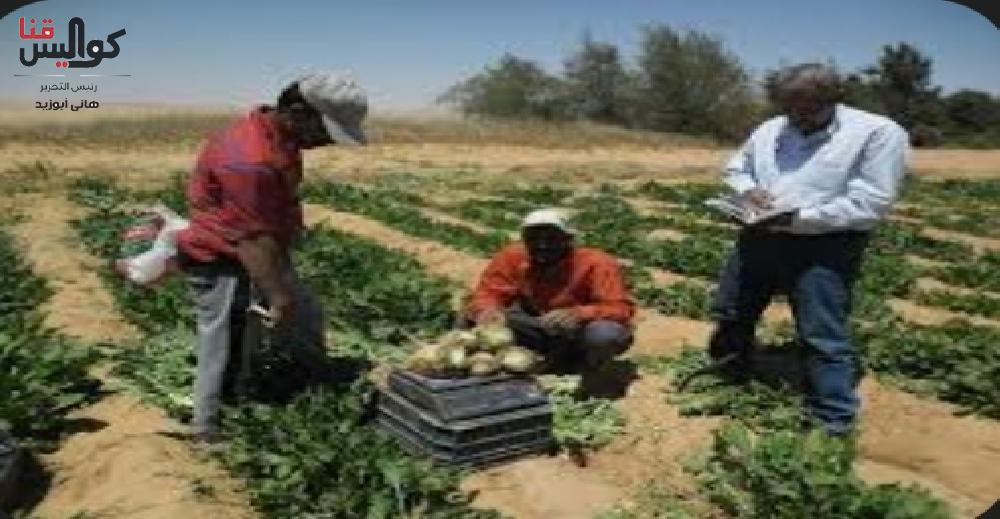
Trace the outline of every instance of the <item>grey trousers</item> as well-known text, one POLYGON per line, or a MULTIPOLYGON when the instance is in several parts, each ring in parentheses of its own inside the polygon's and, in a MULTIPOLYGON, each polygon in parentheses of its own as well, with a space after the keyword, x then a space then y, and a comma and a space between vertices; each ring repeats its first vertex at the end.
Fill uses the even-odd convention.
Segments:
POLYGON ((245 341, 245 331, 254 341, 261 336, 257 332, 269 333, 273 344, 289 347, 298 364, 307 369, 319 369, 326 361, 323 310, 317 299, 300 284, 290 264, 286 273, 293 283, 296 302, 296 311, 293 321, 273 330, 260 330, 254 314, 248 314, 247 310, 253 301, 249 277, 241 268, 230 263, 222 266, 202 265, 188 271, 188 281, 196 308, 198 341, 196 354, 197 364, 194 388, 192 430, 196 434, 218 432, 223 397, 235 396, 244 352, 245 341))

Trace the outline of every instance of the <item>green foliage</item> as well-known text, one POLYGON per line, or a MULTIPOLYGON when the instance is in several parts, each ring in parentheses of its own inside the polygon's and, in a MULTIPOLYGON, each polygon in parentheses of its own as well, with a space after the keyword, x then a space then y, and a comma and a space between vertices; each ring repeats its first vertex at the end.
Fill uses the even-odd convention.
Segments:
POLYGON ((66 424, 66 413, 91 398, 98 383, 88 375, 88 368, 99 358, 97 352, 83 348, 45 327, 39 307, 50 295, 50 290, 43 279, 34 275, 23 258, 16 251, 16 245, 9 235, 0 230, 0 395, 0 417, 15 437, 32 442, 40 442, 60 430, 66 424))
POLYGON ((164 409, 169 415, 179 419, 191 416, 193 403, 191 395, 194 379, 196 337, 191 329, 178 324, 175 329, 148 337, 136 344, 118 351, 112 357, 115 367, 112 373, 118 377, 125 388, 143 400, 164 409))
POLYGON ((633 291, 636 298, 645 306, 653 308, 666 315, 679 315, 691 318, 704 320, 709 318, 712 295, 712 291, 702 284, 691 282, 678 282, 662 287, 646 284, 635 287, 633 291))
POLYGON ((546 120, 563 119, 567 116, 565 96, 562 92, 563 86, 559 79, 548 74, 536 62, 505 53, 494 65, 488 66, 481 72, 455 85, 440 97, 439 101, 454 104, 466 115, 479 115, 500 118, 537 118, 546 120))
MULTIPOLYGON (((187 286, 181 277, 169 278, 157 287, 142 287, 128 281, 110 269, 104 269, 99 274, 115 296, 116 306, 126 319, 149 333, 156 333, 173 328, 176 322, 194 323, 187 286)), ((117 209, 93 211, 82 218, 71 222, 87 249, 93 254, 109 263, 136 253, 135 244, 124 243, 121 237, 124 230, 138 222, 136 217, 117 209)), ((148 242, 140 242, 139 247, 148 247, 148 242)))
POLYGON ((958 294, 948 290, 922 290, 917 292, 912 296, 916 302, 925 305, 941 307, 952 311, 984 316, 992 318, 1000 317, 1000 296, 981 293, 958 294))
POLYGON ((608 443, 623 431, 625 420, 619 411, 609 399, 594 397, 578 398, 576 394, 577 385, 570 379, 576 376, 567 375, 554 382, 549 392, 553 408, 553 424, 552 433, 557 443, 561 446, 573 449, 599 447, 608 443))
POLYGON ((126 190, 119 188, 111 179, 98 177, 83 177, 75 179, 71 182, 68 196, 71 201, 91 209, 107 211, 115 210, 126 201, 127 194, 126 190))
POLYGON ((625 122, 624 104, 628 94, 629 78, 621 59, 617 47, 612 44, 594 41, 589 33, 584 36, 577 49, 564 62, 565 92, 570 116, 607 124, 620 124, 625 122))
POLYGON ((903 488, 898 485, 867 486, 852 471, 854 449, 851 440, 834 438, 816 430, 804 435, 797 431, 781 430, 757 436, 749 428, 730 421, 714 433, 712 450, 698 470, 697 476, 706 495, 732 516, 752 518, 782 518, 795 519, 806 517, 868 518, 872 517, 928 519, 949 517, 947 506, 916 487, 903 488))
POLYGON ((642 486, 635 497, 631 498, 628 506, 618 505, 597 515, 593 519, 697 519, 709 516, 702 510, 698 510, 682 496, 671 492, 659 481, 650 481, 642 486))
POLYGON ((642 217, 625 201, 617 196, 598 195, 577 199, 573 205, 580 210, 573 219, 576 226, 584 232, 584 242, 599 247, 620 257, 629 259, 642 266, 662 268, 684 275, 713 279, 717 276, 729 252, 728 241, 706 235, 695 237, 690 236, 676 242, 666 243, 650 243, 645 238, 645 234, 658 227, 656 220, 642 217))
MULTIPOLYGON (((802 431, 809 422, 802 410, 801 397, 788 389, 778 388, 755 381, 739 386, 725 382, 715 374, 710 373, 691 380, 685 391, 671 396, 684 415, 721 415, 731 417, 713 435, 713 449, 687 468, 698 479, 701 494, 733 517, 797 518, 802 517, 883 517, 918 518, 949 517, 949 511, 944 504, 917 487, 902 488, 897 485, 866 486, 852 471, 852 463, 855 456, 852 439, 830 437, 820 428, 802 431)), ((708 365, 704 352, 688 348, 677 358, 651 357, 639 359, 642 368, 669 376, 675 383, 708 365)))
POLYGON ((721 184, 713 183, 697 183, 691 182, 679 184, 666 184, 653 181, 649 181, 640 185, 636 191, 636 194, 656 200, 682 205, 685 211, 709 217, 721 218, 718 212, 706 206, 705 201, 722 193, 726 190, 721 184))
POLYGON ((897 377, 900 384, 914 391, 935 394, 938 398, 964 406, 967 411, 1000 419, 1000 332, 992 328, 973 326, 966 322, 957 321, 938 326, 926 326, 904 323, 896 319, 887 319, 861 329, 858 339, 863 344, 864 358, 867 365, 876 372, 897 377))
MULTIPOLYGON (((374 518, 410 516, 449 518, 495 517, 496 513, 470 509, 467 496, 459 490, 457 475, 406 455, 398 446, 365 422, 372 387, 359 381, 353 387, 331 384, 314 387, 283 403, 278 399, 226 408, 226 427, 232 442, 221 460, 237 475, 245 477, 254 505, 269 517, 365 517, 374 518)), ((306 232, 295 258, 304 282, 317 290, 328 311, 337 344, 333 351, 337 356, 367 359, 393 358, 404 338, 439 332, 451 322, 449 285, 424 273, 413 259, 367 240, 321 227, 306 232)), ((128 388, 180 418, 190 413, 194 339, 186 294, 169 287, 140 293, 106 271, 103 277, 127 317, 148 332, 141 346, 116 354, 116 371, 128 388)), ((73 191, 96 210, 77 224, 77 230, 90 248, 104 258, 119 255, 118 234, 132 219, 120 209, 136 195, 91 185, 73 191)), ((266 377, 295 378, 296 371, 282 371, 283 345, 266 344, 254 361, 263 367, 253 382, 267 388, 266 377)), ((176 200, 177 183, 166 192, 139 194, 143 200, 176 200)))
MULTIPOLYGON (((485 234, 474 231, 466 227, 431 220, 423 215, 418 209, 406 203, 406 198, 398 192, 385 190, 368 190, 345 183, 324 182, 310 184, 303 189, 303 198, 313 202, 328 205, 339 210, 361 214, 380 221, 394 228, 415 236, 439 241, 460 249, 479 254, 490 253, 505 245, 510 240, 504 233, 496 232, 485 234)), ((416 200, 410 197, 411 204, 416 200)))
MULTIPOLYGON (((691 380, 685 391, 671 395, 671 402, 680 407, 683 416, 726 416, 740 421, 756 429, 770 430, 785 429, 797 429, 808 422, 802 411, 801 398, 790 389, 779 385, 775 387, 754 380, 744 386, 735 385, 727 382, 716 373, 707 373, 691 380)), ((697 371, 705 368, 709 363, 704 351, 686 347, 678 357, 644 357, 639 359, 640 365, 646 370, 666 376, 675 386, 697 371)))
POLYGON ((454 518, 497 517, 496 513, 469 509, 466 495, 457 491, 458 477, 456 473, 431 467, 427 462, 408 457, 395 443, 364 424, 367 402, 373 389, 366 383, 360 382, 352 386, 339 388, 317 388, 299 395, 285 406, 250 404, 228 410, 225 425, 234 438, 222 460, 226 466, 247 481, 254 504, 269 517, 282 518, 315 517, 363 517, 370 518, 413 517, 454 518))
POLYGON ((521 207, 524 208, 524 204, 530 203, 536 206, 557 206, 573 194, 573 190, 568 188, 556 187, 546 184, 526 184, 499 188, 490 193, 496 196, 504 197, 510 199, 516 206, 516 201, 522 201, 521 207))
POLYGON ((535 62, 507 54, 481 72, 451 87, 438 101, 455 104, 464 114, 504 118, 516 117, 555 120, 573 117, 634 128, 712 136, 728 140, 743 138, 759 109, 750 75, 738 58, 726 49, 722 40, 697 30, 677 31, 665 25, 650 25, 642 28, 640 48, 633 68, 623 65, 617 47, 608 43, 595 42, 588 35, 565 61, 564 74, 559 77, 548 74, 535 62))
POLYGON ((437 208, 464 219, 500 229, 514 230, 518 228, 525 215, 531 210, 537 207, 533 204, 513 200, 479 199, 468 199, 449 206, 436 206, 437 208))
POLYGON ((983 254, 973 262, 957 263, 942 267, 932 269, 931 275, 947 283, 972 288, 987 290, 996 292, 1000 291, 1000 252, 993 251, 983 254))
POLYGON ((373 241, 324 227, 317 227, 304 232, 301 249, 296 252, 297 270, 304 283, 317 293, 324 302, 329 320, 335 329, 357 331, 364 337, 382 343, 398 344, 413 333, 436 333, 450 327, 454 319, 450 306, 451 294, 449 285, 442 280, 427 275, 419 263, 408 255, 387 249, 373 241))
POLYGON ((634 104, 628 107, 631 126, 661 131, 706 135, 732 140, 744 137, 755 119, 758 107, 750 74, 737 56, 727 49, 723 41, 706 33, 694 30, 678 31, 665 25, 652 24, 642 28, 635 82, 634 104))
POLYGON ((64 428, 68 411, 93 398, 98 382, 89 376, 88 369, 100 357, 96 351, 86 349, 44 327, 41 315, 30 315, 18 320, 3 320, 0 324, 0 394, 5 395, 0 401, 0 415, 15 437, 30 441, 39 442, 64 428))
POLYGON ((34 275, 22 256, 17 252, 15 242, 7 233, 0 230, 0 288, 0 327, 9 322, 23 319, 51 295, 51 291, 44 279, 34 275))
POLYGON ((968 244, 931 238, 921 234, 919 225, 891 222, 887 222, 879 227, 872 246, 881 254, 912 254, 936 261, 961 262, 973 256, 972 248, 968 244))

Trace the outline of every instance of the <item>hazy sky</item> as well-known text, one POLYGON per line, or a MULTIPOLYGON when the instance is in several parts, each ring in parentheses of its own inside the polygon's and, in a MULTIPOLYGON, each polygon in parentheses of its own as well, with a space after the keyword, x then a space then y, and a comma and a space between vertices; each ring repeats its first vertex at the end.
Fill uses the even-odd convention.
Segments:
POLYGON ((506 51, 538 60, 551 71, 558 71, 567 52, 575 47, 586 29, 597 39, 616 43, 630 60, 634 55, 641 25, 652 22, 707 31, 721 37, 757 74, 784 62, 832 59, 847 70, 872 63, 883 44, 901 41, 911 42, 935 60, 934 81, 949 90, 968 86, 1000 94, 1000 33, 984 18, 965 7, 942 0, 840 0, 836 1, 722 0, 625 0, 594 2, 579 0, 431 1, 405 0, 327 1, 47 0, 20 9, 0 20, 0 99, 41 99, 38 86, 52 79, 13 77, 18 73, 67 73, 72 77, 79 73, 132 74, 130 78, 99 78, 100 101, 130 101, 242 104, 270 99, 283 83, 305 69, 345 69, 353 71, 371 95, 373 107, 387 109, 416 108, 428 105, 449 85, 477 71, 506 51), (67 20, 75 15, 85 19, 87 39, 101 39, 124 26, 120 55, 93 69, 58 69, 46 59, 29 68, 20 64, 17 53, 25 43, 18 36, 18 17, 55 18, 56 42, 65 42, 67 20))

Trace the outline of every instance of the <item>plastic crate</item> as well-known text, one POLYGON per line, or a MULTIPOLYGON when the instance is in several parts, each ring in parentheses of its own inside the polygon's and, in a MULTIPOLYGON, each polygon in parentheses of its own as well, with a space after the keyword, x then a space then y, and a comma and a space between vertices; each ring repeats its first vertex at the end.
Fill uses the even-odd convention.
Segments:
POLYGON ((552 423, 552 409, 550 403, 467 420, 443 421, 410 402, 406 398, 391 391, 379 394, 378 408, 380 415, 387 415, 396 421, 404 424, 429 442, 449 448, 507 437, 528 431, 551 431, 552 423))
POLYGON ((390 435, 396 438, 409 452, 429 457, 437 462, 462 465, 483 466, 527 454, 548 451, 552 445, 552 408, 548 399, 532 379, 512 376, 476 377, 461 379, 431 379, 407 372, 398 371, 391 374, 386 388, 379 393, 377 423, 390 435))
POLYGON ((421 437, 408 428, 383 415, 379 417, 378 422, 381 428, 398 442, 408 452, 414 455, 429 458, 435 463, 480 468, 511 460, 518 457, 546 452, 550 450, 554 442, 549 434, 524 443, 507 444, 487 449, 478 449, 452 450, 435 448, 421 437))
POLYGON ((406 395, 406 399, 444 421, 460 420, 500 413, 506 411, 546 404, 549 400, 532 378, 506 375, 452 379, 438 379, 426 377, 409 371, 397 370, 390 373, 387 382, 389 389, 400 395, 406 395))

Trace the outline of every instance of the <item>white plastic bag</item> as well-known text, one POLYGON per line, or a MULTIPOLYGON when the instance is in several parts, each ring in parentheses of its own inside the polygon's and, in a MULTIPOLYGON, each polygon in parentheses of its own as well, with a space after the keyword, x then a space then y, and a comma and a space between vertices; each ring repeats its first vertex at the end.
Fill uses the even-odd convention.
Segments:
POLYGON ((151 208, 150 212, 156 216, 155 225, 159 227, 156 237, 150 249, 143 253, 116 261, 116 269, 129 280, 140 285, 150 285, 161 280, 168 274, 176 270, 176 257, 177 253, 176 236, 178 232, 187 228, 189 221, 161 203, 151 208))

